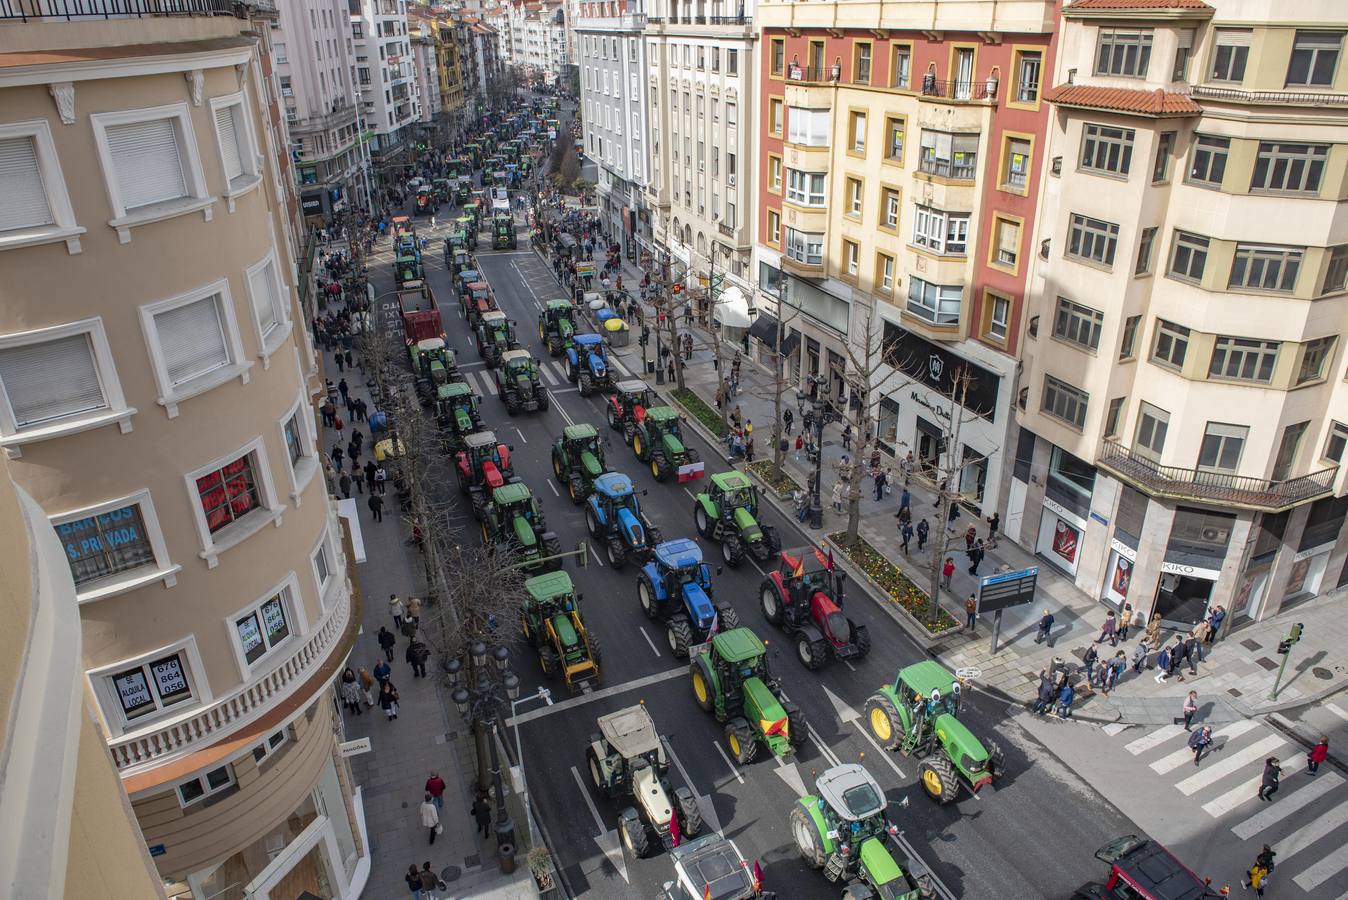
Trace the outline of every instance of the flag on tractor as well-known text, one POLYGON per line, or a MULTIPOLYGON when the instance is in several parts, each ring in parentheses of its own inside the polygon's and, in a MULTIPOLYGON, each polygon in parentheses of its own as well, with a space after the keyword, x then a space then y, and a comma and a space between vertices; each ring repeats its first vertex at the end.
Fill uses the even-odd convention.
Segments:
POLYGON ((669 831, 671 840, 671 847, 679 847, 681 834, 677 812, 676 808, 671 808, 671 814, 669 831))

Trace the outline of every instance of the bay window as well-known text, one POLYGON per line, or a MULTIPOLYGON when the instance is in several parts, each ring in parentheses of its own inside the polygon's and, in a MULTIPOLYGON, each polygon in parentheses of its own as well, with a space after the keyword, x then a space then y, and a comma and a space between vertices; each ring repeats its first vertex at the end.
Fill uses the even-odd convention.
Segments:
POLYGON ((938 325, 959 325, 962 296, 962 287, 957 285, 943 285, 933 284, 916 277, 910 277, 909 282, 908 299, 906 309, 912 315, 924 321, 938 325))

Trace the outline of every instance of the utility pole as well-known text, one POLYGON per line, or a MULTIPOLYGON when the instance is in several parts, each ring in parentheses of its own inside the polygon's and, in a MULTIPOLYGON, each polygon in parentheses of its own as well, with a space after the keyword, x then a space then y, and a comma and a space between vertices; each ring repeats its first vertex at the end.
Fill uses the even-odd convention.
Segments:
POLYGON ((1282 661, 1279 667, 1277 675, 1268 699, 1272 701, 1276 700, 1280 684, 1289 658, 1292 646, 1299 642, 1303 629, 1303 623, 1294 623, 1287 637, 1280 641, 1277 651, 1282 657, 1282 661))

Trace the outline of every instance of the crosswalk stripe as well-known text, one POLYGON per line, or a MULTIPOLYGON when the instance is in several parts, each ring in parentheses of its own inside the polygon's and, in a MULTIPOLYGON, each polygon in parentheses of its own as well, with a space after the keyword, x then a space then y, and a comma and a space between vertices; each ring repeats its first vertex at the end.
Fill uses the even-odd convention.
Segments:
POLYGON ((1230 829, 1240 840, 1248 840, 1286 817, 1291 815, 1323 796, 1343 782, 1343 778, 1333 772, 1326 772, 1316 777, 1315 781, 1288 796, 1277 801, 1272 805, 1230 829))
POLYGON ((1339 847, 1305 870, 1294 877, 1295 883, 1306 891, 1311 891, 1317 888, 1332 876, 1336 874, 1348 866, 1348 843, 1339 847))
POLYGON ((1279 843, 1275 849, 1278 854, 1280 863, 1285 863, 1287 859, 1324 837, 1348 821, 1348 804, 1338 804, 1323 815, 1289 835, 1287 839, 1279 843))
POLYGON ((1327 703, 1324 708, 1335 715, 1348 722, 1348 712, 1347 712, 1337 705, 1333 703, 1327 703))
POLYGON ((1184 726, 1177 724, 1173 724, 1160 727, 1152 732, 1125 745, 1124 750, 1133 755, 1138 755, 1162 744, 1174 737, 1185 732, 1184 726))
MULTIPOLYGON (((1150 764, 1150 768, 1159 774, 1164 774, 1173 770, 1187 762, 1192 762, 1193 752, 1186 744, 1185 748, 1174 752, 1150 764)), ((1250 720, 1239 720, 1213 732, 1212 736, 1215 742, 1218 738, 1235 738, 1258 726, 1257 723, 1250 720)))
POLYGON ((1187 797, 1221 779, 1273 754, 1284 746, 1285 742, 1282 738, 1275 735, 1269 735, 1254 744, 1241 748, 1232 754, 1225 754, 1218 760, 1209 760, 1208 764, 1193 775, 1180 781, 1175 787, 1187 797))
MULTIPOLYGON (((1256 798, 1258 790, 1262 783, 1262 774, 1245 782, 1221 796, 1203 805, 1203 810, 1213 817, 1219 817, 1256 798)), ((1291 758, 1281 763, 1283 778, 1301 771, 1305 766, 1305 755, 1299 753, 1291 758)))

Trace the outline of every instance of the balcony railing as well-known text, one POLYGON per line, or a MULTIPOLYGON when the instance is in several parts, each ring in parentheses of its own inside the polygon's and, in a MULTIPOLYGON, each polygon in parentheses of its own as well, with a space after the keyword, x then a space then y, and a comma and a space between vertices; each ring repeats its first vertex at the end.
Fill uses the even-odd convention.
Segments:
POLYGON ((923 156, 919 161, 919 170, 924 173, 961 181, 973 181, 976 177, 977 168, 975 154, 965 153, 962 161, 955 161, 923 156))
POLYGON ((965 102, 996 100, 999 85, 998 81, 942 80, 924 76, 921 85, 922 96, 965 102))
POLYGON ((1348 106, 1348 94, 1342 93, 1299 91, 1253 91, 1204 85, 1192 85, 1190 94, 1196 98, 1262 105, 1329 106, 1348 106))
POLYGON ((262 678, 203 708, 129 737, 112 739, 109 747, 119 773, 125 774, 190 753, 237 730, 274 707, 300 687, 330 657, 350 618, 351 600, 349 592, 342 590, 337 604, 318 628, 279 665, 262 678))
POLYGON ((1139 455, 1114 441, 1104 441, 1098 463, 1152 495, 1253 508, 1266 511, 1279 511, 1331 492, 1337 468, 1327 468, 1303 477, 1279 481, 1161 465, 1139 455))
POLYGON ((0 20, 37 21, 59 19, 67 20, 97 18, 107 19, 126 18, 202 16, 230 16, 247 19, 249 6, 273 7, 270 0, 264 3, 249 3, 238 0, 0 0, 0 20))

